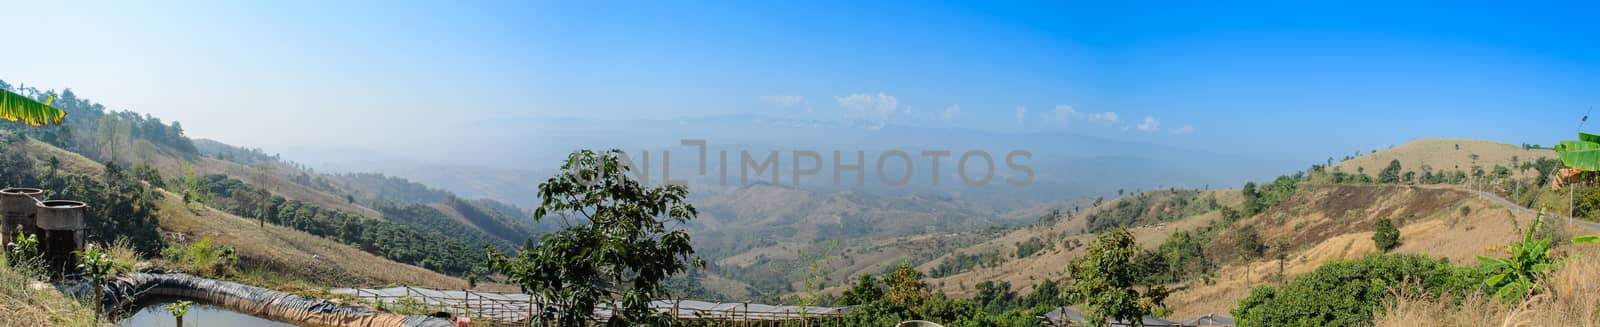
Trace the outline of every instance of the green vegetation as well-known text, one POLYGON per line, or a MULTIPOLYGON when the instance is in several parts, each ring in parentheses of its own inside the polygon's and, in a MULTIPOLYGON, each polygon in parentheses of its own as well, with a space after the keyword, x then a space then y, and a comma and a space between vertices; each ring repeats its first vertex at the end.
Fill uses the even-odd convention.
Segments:
POLYGON ((1387 252, 1397 247, 1400 243, 1400 232, 1389 218, 1380 218, 1375 224, 1375 231, 1372 239, 1379 250, 1383 252, 1387 252))
POLYGON ((1175 219, 1216 209, 1216 202, 1206 201, 1200 197, 1203 191, 1195 190, 1168 190, 1166 191, 1142 192, 1120 199, 1110 208, 1087 215, 1087 232, 1095 233, 1115 227, 1130 227, 1142 224, 1150 224, 1175 219))
POLYGON ((1015 243, 1016 249, 1015 258, 1024 258, 1032 255, 1040 251, 1050 249, 1054 249, 1056 243, 1046 241, 1042 239, 1035 237, 1022 242, 1015 243))
MULTIPOLYGON (((1482 269, 1489 274, 1483 283, 1495 289, 1494 295, 1502 300, 1515 301, 1534 294, 1540 291, 1538 287, 1541 280, 1562 265, 1562 260, 1551 255, 1552 238, 1548 237, 1541 238, 1535 237, 1542 224, 1542 211, 1529 227, 1521 241, 1512 243, 1506 247, 1509 257, 1504 259, 1482 256, 1478 256, 1482 269)), ((1591 242, 1596 239, 1593 235, 1576 239, 1575 242, 1591 242)))
POLYGON ((96 317, 102 317, 102 288, 105 281, 104 279, 115 265, 109 256, 102 248, 90 245, 83 251, 74 251, 74 255, 78 256, 79 263, 79 268, 92 285, 93 301, 96 317))
POLYGON ((41 253, 39 248, 37 235, 24 235, 20 231, 14 241, 5 245, 7 262, 8 267, 25 271, 32 270, 38 266, 41 253))
POLYGON ((183 327, 183 318, 188 312, 192 303, 192 302, 184 300, 180 300, 166 305, 166 309, 174 316, 176 321, 175 325, 178 327, 183 327))
POLYGON ((162 255, 173 262, 184 271, 199 275, 208 276, 223 274, 237 261, 236 248, 226 245, 214 246, 209 238, 201 238, 203 239, 187 246, 171 246, 163 251, 162 255))
POLYGON ((979 267, 995 267, 1004 263, 1006 258, 995 252, 982 253, 969 255, 961 253, 956 253, 949 258, 942 262, 929 272, 929 275, 934 278, 939 278, 957 274, 979 267))
POLYGON ((67 112, 49 106, 54 99, 53 95, 41 103, 25 96, 13 93, 8 90, 0 90, 0 119, 33 127, 42 127, 46 125, 60 125, 67 112))
POLYGON ((1085 255, 1072 261, 1068 268, 1072 279, 1068 289, 1069 298, 1081 301, 1086 309, 1085 318, 1098 326, 1114 320, 1140 321, 1143 316, 1165 310, 1163 303, 1168 293, 1164 285, 1139 285, 1140 271, 1134 261, 1138 248, 1131 233, 1124 228, 1115 228, 1098 234, 1097 241, 1089 245, 1085 255), (1145 290, 1138 290, 1140 286, 1145 290))
POLYGON ((939 322, 947 326, 1033 326, 1037 324, 1036 316, 1065 304, 1059 284, 1053 281, 1046 281, 1037 286, 1033 292, 1026 296, 1019 296, 1010 290, 1011 286, 1007 283, 984 282, 976 285, 978 293, 973 299, 952 299, 928 288, 921 275, 908 263, 901 262, 881 282, 870 275, 862 275, 845 290, 838 304, 856 306, 843 320, 844 326, 892 326, 902 321, 915 319, 939 322))
POLYGON ((562 166, 562 173, 539 185, 542 203, 535 211, 535 219, 561 219, 566 226, 563 230, 543 236, 539 242, 510 258, 489 247, 488 266, 522 288, 548 300, 568 314, 554 315, 552 310, 534 318, 533 324, 586 325, 597 306, 611 300, 620 301, 620 307, 614 307, 609 325, 661 325, 668 321, 650 307, 650 303, 666 294, 662 281, 671 275, 684 272, 692 265, 703 266, 703 261, 695 257, 686 230, 667 225, 688 223, 697 213, 693 206, 686 203, 687 188, 674 185, 650 187, 629 177, 628 167, 620 164, 621 150, 598 152, 584 150, 572 154, 562 166))
POLYGON ((1405 289, 1435 297, 1450 294, 1460 294, 1476 290, 1480 287, 1483 274, 1478 269, 1453 267, 1447 260, 1418 255, 1371 255, 1357 260, 1332 262, 1283 286, 1263 286, 1252 289, 1250 295, 1239 302, 1231 312, 1241 326, 1352 326, 1372 324, 1374 307, 1392 298, 1395 289, 1405 289))
POLYGON ((1277 177, 1272 183, 1264 184, 1258 188, 1254 182, 1247 182, 1241 189, 1241 195, 1243 199, 1241 214, 1245 217, 1252 216, 1265 210, 1275 205, 1293 194, 1299 188, 1299 183, 1304 177, 1304 173, 1297 173, 1293 175, 1285 175, 1277 177))
POLYGON ((1381 183, 1392 184, 1401 182, 1401 172, 1402 166, 1398 159, 1393 159, 1385 168, 1381 170, 1378 176, 1378 182, 1381 183))
POLYGON ((480 230, 476 230, 445 217, 436 210, 422 205, 385 204, 374 207, 385 215, 386 220, 368 219, 351 213, 277 196, 233 178, 221 175, 208 175, 198 178, 197 186, 206 193, 213 195, 212 201, 215 208, 237 215, 292 228, 354 246, 367 252, 397 261, 449 274, 461 275, 479 265, 483 261, 482 253, 470 249, 488 244, 510 246, 503 241, 497 241, 480 230), (430 230, 423 230, 414 226, 435 226, 430 230), (470 240, 473 244, 462 243, 470 240))
MULTIPOLYGON (((1211 260, 1205 254, 1204 247, 1210 240, 1208 234, 1193 234, 1187 231, 1175 232, 1160 245, 1154 253, 1162 258, 1160 263, 1164 263, 1166 267, 1147 268, 1147 283, 1168 283, 1182 281, 1208 273, 1212 268, 1211 260)), ((1149 262, 1153 260, 1145 259, 1140 262, 1149 262)))
POLYGON ((0 135, 0 168, 0 180, 17 183, 12 185, 37 185, 46 191, 46 197, 56 199, 70 199, 93 204, 86 208, 87 242, 108 244, 119 239, 126 239, 138 251, 144 253, 155 253, 163 247, 163 241, 158 227, 155 202, 158 196, 133 177, 118 164, 112 163, 104 166, 103 173, 98 176, 68 172, 52 167, 39 169, 33 160, 21 153, 26 141, 13 134, 0 135))

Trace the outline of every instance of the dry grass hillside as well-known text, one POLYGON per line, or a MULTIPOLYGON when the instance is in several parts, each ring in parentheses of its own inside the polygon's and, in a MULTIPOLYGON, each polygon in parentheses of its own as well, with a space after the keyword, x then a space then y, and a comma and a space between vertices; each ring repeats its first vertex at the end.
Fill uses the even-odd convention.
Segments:
POLYGON ((1470 170, 1473 165, 1481 166, 1486 170, 1491 169, 1496 165, 1508 166, 1518 177, 1534 171, 1523 172, 1512 165, 1514 156, 1516 160, 1516 165, 1543 157, 1556 157, 1554 151, 1546 149, 1536 149, 1524 150, 1519 146, 1483 140, 1460 139, 1428 138, 1415 140, 1370 154, 1365 154, 1334 165, 1340 171, 1353 174, 1360 172, 1375 176, 1393 160, 1399 160, 1404 171, 1414 171, 1421 175, 1420 167, 1427 165, 1436 170, 1470 170), (1477 160, 1473 159, 1472 155, 1477 155, 1477 160))
MULTIPOLYGON (((1224 263, 1211 284, 1197 283, 1183 286, 1166 301, 1177 318, 1229 311, 1237 301, 1248 295, 1249 288, 1267 283, 1277 283, 1311 271, 1330 261, 1342 259, 1354 259, 1378 251, 1371 240, 1374 221, 1388 216, 1400 225, 1402 244, 1391 253, 1416 253, 1447 258, 1456 263, 1471 264, 1477 255, 1499 255, 1502 246, 1517 238, 1521 227, 1527 226, 1534 218, 1463 191, 1395 186, 1359 185, 1313 185, 1259 215, 1239 222, 1254 226, 1266 242, 1290 241, 1293 247, 1282 262, 1271 258, 1259 258, 1248 263, 1224 263), (1459 209, 1464 206, 1471 208, 1469 214, 1463 215, 1459 209)), ((1224 234, 1212 247, 1228 248, 1228 235, 1224 234)))
MULTIPOLYGON (((1082 210, 1048 225, 1020 228, 948 254, 921 265, 920 270, 929 271, 958 255, 974 255, 986 253, 997 253, 1008 257, 1004 263, 994 267, 980 267, 964 272, 940 278, 932 278, 929 282, 948 294, 956 296, 971 296, 972 286, 983 281, 1009 282, 1018 292, 1029 293, 1034 285, 1045 280, 1062 278, 1071 259, 1081 255, 1082 247, 1068 249, 1060 245, 1067 243, 1087 244, 1093 240, 1093 235, 1083 233, 1086 227, 1084 216, 1112 208, 1124 197, 1105 201, 1100 206, 1090 207, 1086 205, 1082 210), (1023 258, 1015 258, 1017 243, 1037 239, 1060 242, 1056 246, 1023 258)), ((1160 224, 1131 228, 1141 247, 1154 248, 1176 231, 1193 230, 1204 226, 1212 220, 1221 217, 1217 210, 1182 218, 1160 224)), ((1219 205, 1236 206, 1242 201, 1237 190, 1213 190, 1202 192, 1198 197, 1202 198, 1215 196, 1219 205)))

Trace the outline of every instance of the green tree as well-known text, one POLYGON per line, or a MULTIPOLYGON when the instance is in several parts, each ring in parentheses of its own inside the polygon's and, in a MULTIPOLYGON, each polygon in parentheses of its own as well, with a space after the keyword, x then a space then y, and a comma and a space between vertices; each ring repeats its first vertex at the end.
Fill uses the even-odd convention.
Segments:
POLYGON ((1378 175, 1378 179, 1379 183, 1384 183, 1388 184, 1399 183, 1400 181, 1402 167, 1400 162, 1396 159, 1390 161, 1387 167, 1383 168, 1378 175))
POLYGON ((1072 280, 1068 290, 1071 298, 1081 301, 1087 309, 1085 318, 1097 325, 1103 325, 1112 320, 1141 321, 1142 317, 1162 309, 1167 292, 1164 286, 1148 286, 1142 292, 1135 287, 1140 277, 1134 260, 1138 247, 1132 234, 1125 228, 1118 227, 1101 232, 1094 243, 1089 246, 1084 256, 1074 259, 1068 267, 1072 280))
POLYGON ((149 161, 142 161, 134 165, 132 169, 134 177, 140 180, 147 182, 152 186, 158 188, 165 188, 166 186, 159 172, 153 166, 149 161))
POLYGON ((931 293, 928 289, 926 284, 922 281, 923 274, 915 269, 909 262, 901 262, 885 279, 888 288, 884 298, 889 304, 899 306, 914 312, 919 311, 924 301, 931 297, 931 293))
POLYGON ((856 282, 843 292, 840 299, 840 303, 844 305, 861 305, 876 301, 881 300, 884 294, 883 287, 877 278, 870 274, 863 274, 858 277, 856 282))
POLYGON ((629 167, 620 161, 621 150, 599 151, 583 150, 571 154, 561 168, 563 172, 538 185, 542 204, 534 212, 535 220, 560 219, 564 230, 543 235, 535 246, 509 257, 488 245, 488 266, 522 288, 546 300, 552 309, 533 319, 535 325, 554 324, 565 326, 586 326, 599 306, 615 306, 607 325, 620 326, 667 324, 667 320, 650 307, 651 302, 667 293, 662 282, 671 275, 684 272, 691 266, 704 266, 704 261, 695 256, 686 230, 668 223, 685 224, 696 216, 696 209, 686 202, 687 188, 675 185, 652 187, 630 178, 629 167))
POLYGON ((1387 252, 1397 247, 1400 243, 1400 232, 1389 218, 1380 218, 1375 224, 1375 232, 1372 238, 1377 248, 1383 252, 1387 252))

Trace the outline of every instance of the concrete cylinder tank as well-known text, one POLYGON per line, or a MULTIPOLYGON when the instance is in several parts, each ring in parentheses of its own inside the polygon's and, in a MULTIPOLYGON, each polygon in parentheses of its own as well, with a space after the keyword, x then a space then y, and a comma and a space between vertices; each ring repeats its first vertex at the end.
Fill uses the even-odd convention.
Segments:
POLYGON ((14 242, 19 233, 29 235, 36 235, 38 231, 35 222, 37 203, 43 192, 39 189, 29 188, 6 188, 0 191, 0 217, 4 217, 0 221, 0 235, 0 247, 14 242))
POLYGON ((40 247, 48 270, 60 274, 68 274, 76 270, 78 262, 76 255, 72 252, 84 250, 85 238, 84 231, 86 227, 85 216, 87 206, 84 202, 64 200, 48 200, 38 203, 37 208, 36 224, 39 230, 40 247))

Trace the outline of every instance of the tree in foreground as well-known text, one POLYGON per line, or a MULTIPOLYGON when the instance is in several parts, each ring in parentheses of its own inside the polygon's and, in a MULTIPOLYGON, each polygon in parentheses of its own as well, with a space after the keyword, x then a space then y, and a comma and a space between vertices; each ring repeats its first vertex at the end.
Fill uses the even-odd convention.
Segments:
POLYGON ((593 323, 595 309, 605 307, 613 311, 607 326, 664 325, 671 322, 650 308, 650 303, 667 292, 662 283, 668 276, 686 271, 691 265, 704 266, 704 261, 694 256, 688 233, 679 226, 694 218, 698 212, 684 200, 688 193, 685 187, 672 185, 652 187, 629 178, 629 167, 621 162, 621 150, 599 152, 584 150, 572 153, 562 167, 562 173, 539 185, 541 203, 534 213, 535 220, 558 219, 564 230, 543 235, 539 242, 511 257, 489 247, 488 266, 528 292, 548 302, 534 320, 533 325, 583 326, 593 323))
POLYGON ((1142 317, 1164 309, 1163 302, 1168 293, 1164 286, 1148 286, 1142 292, 1136 288, 1141 273, 1134 261, 1138 248, 1133 236, 1127 229, 1119 227, 1100 233, 1095 242, 1089 246, 1084 256, 1075 259, 1070 263, 1069 272, 1072 279, 1071 284, 1067 289, 1068 297, 1081 303, 1086 307, 1085 318, 1095 325, 1106 325, 1108 321, 1119 320, 1142 322, 1142 317))

